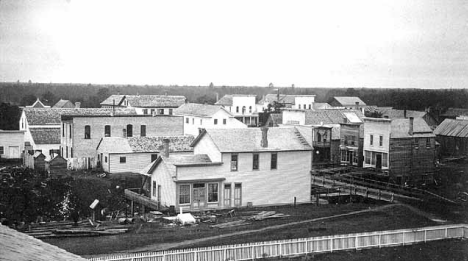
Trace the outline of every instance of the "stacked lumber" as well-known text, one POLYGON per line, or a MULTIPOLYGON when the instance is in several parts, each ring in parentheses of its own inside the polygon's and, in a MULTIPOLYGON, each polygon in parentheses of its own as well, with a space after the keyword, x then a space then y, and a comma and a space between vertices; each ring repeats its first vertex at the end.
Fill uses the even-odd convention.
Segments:
POLYGON ((128 227, 120 225, 115 226, 111 225, 99 226, 95 227, 90 223, 86 221, 81 221, 78 226, 74 226, 74 222, 53 222, 41 224, 37 224, 31 225, 27 231, 23 231, 27 234, 36 238, 46 238, 69 237, 87 237, 91 236, 112 235, 123 233, 126 233, 129 229, 128 227))
POLYGON ((281 213, 277 213, 274 211, 261 211, 261 212, 255 215, 248 218, 249 220, 253 220, 258 221, 267 219, 280 218, 287 217, 290 215, 286 215, 281 213))

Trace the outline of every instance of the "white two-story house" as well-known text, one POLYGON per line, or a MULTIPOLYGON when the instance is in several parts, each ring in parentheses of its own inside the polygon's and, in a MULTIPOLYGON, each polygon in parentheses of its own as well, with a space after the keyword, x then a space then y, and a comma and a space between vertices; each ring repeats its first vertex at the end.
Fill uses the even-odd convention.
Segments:
POLYGON ((152 200, 156 201, 162 206, 173 206, 191 209, 224 208, 248 206, 290 204, 294 202, 310 202, 310 196, 312 148, 295 127, 279 128, 206 129, 193 141, 194 154, 189 156, 173 155, 169 153, 165 153, 141 172, 148 180, 146 189, 151 196, 152 200))
POLYGON ((184 118, 184 134, 194 135, 195 136, 199 135, 202 129, 211 128, 247 128, 247 125, 241 122, 234 117, 231 113, 221 106, 219 105, 198 104, 194 103, 185 103, 178 108, 174 110, 174 115, 183 116, 184 118))
POLYGON ((215 103, 215 105, 220 105, 224 107, 228 111, 233 114, 235 118, 248 126, 258 126, 258 118, 259 116, 257 111, 256 100, 256 95, 234 94, 231 95, 227 95, 223 96, 220 100, 215 103))

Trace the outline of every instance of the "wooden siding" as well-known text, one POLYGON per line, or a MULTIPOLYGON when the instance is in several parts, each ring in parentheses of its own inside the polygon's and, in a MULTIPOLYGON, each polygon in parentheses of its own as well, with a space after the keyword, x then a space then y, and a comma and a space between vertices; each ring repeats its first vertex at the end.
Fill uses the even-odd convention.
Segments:
POLYGON ((108 173, 114 173, 131 172, 138 173, 149 164, 151 163, 151 154, 155 153, 124 153, 122 154, 110 154, 110 157, 108 157, 109 168, 108 173), (126 163, 120 163, 120 157, 126 157, 126 163))
POLYGON ((203 141, 198 142, 196 146, 194 148, 194 153, 195 155, 202 154, 207 154, 213 162, 221 162, 222 156, 217 147, 211 138, 210 139, 206 134, 204 138, 203 136, 203 141))
POLYGON ((447 156, 456 156, 454 157, 463 156, 467 156, 468 154, 468 138, 464 137, 460 137, 446 136, 437 135, 436 139, 440 144, 440 150, 442 155, 447 156))
POLYGON ((14 159, 12 158, 20 159, 24 149, 24 132, 22 131, 18 131, 12 132, 8 131, 2 132, 4 131, 0 131, 0 147, 3 147, 3 154, 0 155, 1 158, 14 159), (18 151, 18 155, 10 155, 10 147, 14 147, 16 148, 12 150, 18 151))
POLYGON ((432 179, 435 168, 435 138, 429 138, 430 142, 430 146, 426 147, 426 138, 409 138, 407 139, 391 139, 390 144, 389 163, 390 175, 394 178, 400 176, 402 177, 402 183, 407 180, 410 182, 421 182, 423 178, 423 175, 428 175, 427 179, 432 179))
POLYGON ((176 184, 173 180, 172 176, 168 170, 165 164, 160 163, 151 176, 151 179, 146 182, 150 182, 151 189, 150 192, 150 196, 152 200, 157 201, 157 198, 153 196, 153 181, 156 181, 156 186, 160 185, 161 187, 160 196, 161 194, 161 207, 178 206, 178 200, 176 196, 176 184))

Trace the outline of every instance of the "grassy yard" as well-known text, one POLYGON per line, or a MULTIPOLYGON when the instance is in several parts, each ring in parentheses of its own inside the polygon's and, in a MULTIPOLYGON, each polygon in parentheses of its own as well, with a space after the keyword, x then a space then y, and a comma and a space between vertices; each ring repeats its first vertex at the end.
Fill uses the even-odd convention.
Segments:
MULTIPOLYGON (((223 221, 231 221, 244 218, 252 214, 256 210, 272 210, 292 216, 286 218, 257 221, 252 221, 250 225, 222 229, 210 228, 210 224, 201 223, 197 226, 183 227, 168 227, 159 222, 151 223, 137 223, 130 232, 122 235, 84 238, 67 238, 49 239, 45 241, 79 255, 95 255, 131 251, 146 246, 150 249, 158 250, 158 245, 163 244, 167 246, 172 243, 232 233, 238 231, 253 230, 275 225, 351 212, 378 206, 360 203, 353 204, 316 206, 312 205, 300 205, 295 208, 291 206, 276 207, 257 209, 244 209, 238 212, 234 218, 229 218, 223 221)), ((314 222, 261 233, 253 233, 240 236, 229 237, 192 244, 178 245, 183 248, 240 243, 281 239, 350 233, 368 231, 427 226, 436 224, 425 218, 417 215, 401 206, 394 206, 387 209, 349 217, 336 218, 325 222, 314 222)))

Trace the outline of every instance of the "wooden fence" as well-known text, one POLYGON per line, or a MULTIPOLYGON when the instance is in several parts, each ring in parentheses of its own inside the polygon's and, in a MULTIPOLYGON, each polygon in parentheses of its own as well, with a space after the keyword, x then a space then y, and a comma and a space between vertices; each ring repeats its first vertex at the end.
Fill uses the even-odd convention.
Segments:
POLYGON ((345 250, 371 248, 408 245, 421 242, 457 238, 468 238, 468 225, 464 224, 457 225, 449 225, 411 229, 405 229, 389 231, 370 232, 307 238, 252 243, 188 249, 154 252, 148 252, 125 254, 118 254, 95 258, 91 258, 92 261, 171 261, 209 261, 242 260, 252 260, 267 257, 284 257, 345 250))

